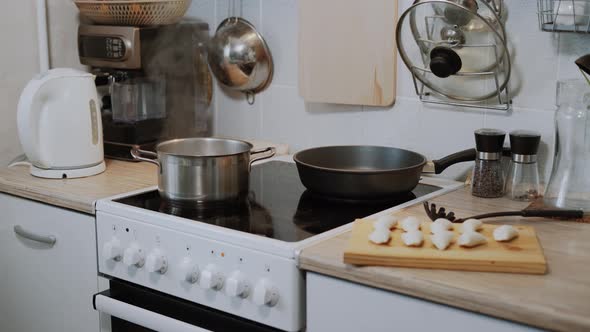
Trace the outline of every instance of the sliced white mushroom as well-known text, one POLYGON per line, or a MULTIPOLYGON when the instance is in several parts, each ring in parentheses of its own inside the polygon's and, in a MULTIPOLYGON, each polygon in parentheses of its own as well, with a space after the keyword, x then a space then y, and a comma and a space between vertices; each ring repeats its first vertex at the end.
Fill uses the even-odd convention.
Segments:
POLYGON ((401 228, 406 232, 417 230, 421 229, 420 228, 421 223, 419 219, 418 218, 413 216, 411 216, 404 218, 401 222, 401 228))
POLYGON ((487 243, 487 239, 481 234, 476 232, 464 232, 458 239, 458 243, 460 246, 467 247, 473 247, 487 243))
POLYGON ((385 216, 381 216, 373 223, 374 229, 382 228, 385 229, 390 229, 394 228, 397 223, 397 219, 393 216, 389 215, 383 215, 385 216))
POLYGON ((433 224, 440 225, 439 227, 441 227, 445 229, 446 230, 451 230, 453 229, 453 225, 452 222, 445 218, 437 218, 433 223, 433 224))
POLYGON ((389 229, 377 228, 369 235, 369 240, 374 243, 377 244, 383 244, 389 242, 390 238, 390 233, 389 229))
POLYGON ((430 224, 430 232, 433 234, 441 232, 449 231, 453 228, 452 223, 448 220, 443 218, 439 218, 434 221, 434 222, 430 224))
POLYGON ((439 250, 445 250, 452 242, 452 238, 453 240, 454 233, 450 231, 440 231, 442 232, 435 233, 431 236, 431 240, 435 247, 439 250))
POLYGON ((480 230, 481 230, 483 224, 480 220, 476 219, 468 219, 462 223, 462 233, 471 232, 476 232, 480 230))
POLYGON ((402 240, 406 246, 418 246, 422 245, 423 241, 423 235, 421 231, 417 230, 412 230, 407 232, 406 232, 401 235, 402 240))
POLYGON ((493 236, 496 241, 502 242, 506 241, 510 241, 518 236, 518 232, 513 226, 509 225, 503 225, 496 228, 493 233, 493 236))

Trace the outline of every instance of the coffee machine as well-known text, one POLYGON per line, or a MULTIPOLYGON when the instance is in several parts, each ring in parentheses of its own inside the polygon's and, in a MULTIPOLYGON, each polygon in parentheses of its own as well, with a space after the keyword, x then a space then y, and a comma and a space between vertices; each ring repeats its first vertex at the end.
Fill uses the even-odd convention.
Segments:
POLYGON ((156 144, 165 140, 177 138, 210 136, 212 131, 212 110, 210 106, 212 97, 212 80, 207 61, 208 24, 191 20, 184 20, 178 23, 170 25, 141 27, 131 26, 80 25, 78 31, 78 51, 81 64, 90 66, 102 101, 101 110, 104 134, 104 152, 106 157, 127 160, 133 160, 130 154, 130 149, 154 150, 156 144))

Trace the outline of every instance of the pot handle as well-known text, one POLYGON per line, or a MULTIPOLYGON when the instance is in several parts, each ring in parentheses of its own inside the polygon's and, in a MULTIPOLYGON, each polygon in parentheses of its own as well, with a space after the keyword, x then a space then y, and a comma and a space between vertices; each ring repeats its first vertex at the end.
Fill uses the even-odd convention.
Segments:
POLYGON ((153 152, 139 149, 140 148, 131 148, 130 153, 135 160, 143 161, 156 164, 159 168, 160 164, 157 159, 157 154, 153 152), (146 155, 154 158, 156 159, 145 158, 140 155, 146 155))
MULTIPOLYGON (((457 163, 472 161, 476 160, 477 153, 475 148, 471 148, 447 156, 437 160, 433 160, 431 163, 434 168, 434 173, 439 174, 443 172, 447 168, 457 163)), ((501 155, 509 157, 511 156, 511 152, 510 148, 504 147, 501 155)))
POLYGON ((261 160, 270 158, 274 156, 276 152, 276 148, 274 147, 269 147, 265 148, 256 150, 251 150, 250 154, 251 154, 250 164, 250 168, 254 162, 261 160), (253 156, 258 154, 264 154, 260 156, 253 156))

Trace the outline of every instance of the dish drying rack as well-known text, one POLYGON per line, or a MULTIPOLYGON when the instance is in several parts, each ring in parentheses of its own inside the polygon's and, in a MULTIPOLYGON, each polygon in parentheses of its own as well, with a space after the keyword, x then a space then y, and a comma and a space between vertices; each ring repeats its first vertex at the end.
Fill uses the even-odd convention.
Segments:
POLYGON ((481 101, 458 101, 455 99, 450 99, 430 89, 417 79, 414 70, 423 71, 432 74, 430 70, 423 68, 413 67, 412 76, 415 91, 421 102, 430 104, 456 106, 461 107, 469 107, 473 108, 506 111, 510 110, 512 103, 509 90, 509 85, 507 85, 502 89, 499 84, 498 75, 498 71, 492 71, 468 73, 459 73, 454 76, 493 76, 497 93, 496 97, 481 101))
POLYGON ((590 0, 537 0, 537 11, 540 29, 544 31, 553 32, 567 32, 590 33, 590 0))

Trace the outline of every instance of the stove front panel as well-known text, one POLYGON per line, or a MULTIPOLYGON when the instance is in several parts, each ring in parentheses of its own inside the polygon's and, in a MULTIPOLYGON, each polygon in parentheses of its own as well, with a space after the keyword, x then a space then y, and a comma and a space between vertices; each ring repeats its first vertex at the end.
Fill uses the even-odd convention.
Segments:
POLYGON ((298 270, 293 259, 288 259, 210 239, 205 236, 197 236, 97 211, 97 229, 99 272, 109 276, 124 280, 223 311, 287 331, 300 331, 304 326, 304 287, 303 272, 298 270))

